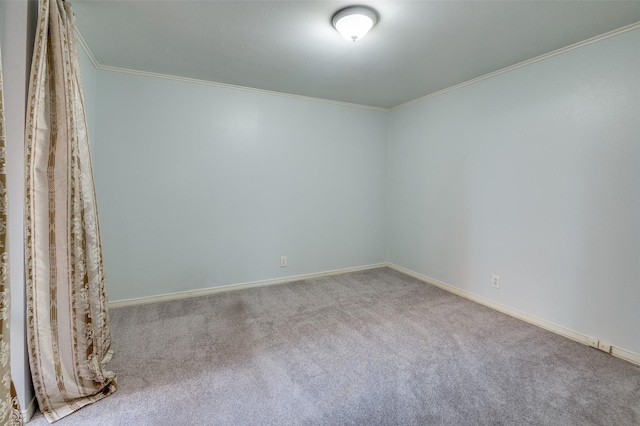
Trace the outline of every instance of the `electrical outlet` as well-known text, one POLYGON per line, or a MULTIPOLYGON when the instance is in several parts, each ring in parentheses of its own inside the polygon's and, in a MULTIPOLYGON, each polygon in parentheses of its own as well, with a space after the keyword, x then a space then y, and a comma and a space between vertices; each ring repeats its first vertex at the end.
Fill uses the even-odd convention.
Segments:
POLYGON ((499 289, 500 287, 500 277, 497 275, 493 275, 492 282, 492 287, 499 289))
POLYGON ((286 267, 287 265, 287 256, 281 256, 280 262, 280 266, 282 267, 286 267))

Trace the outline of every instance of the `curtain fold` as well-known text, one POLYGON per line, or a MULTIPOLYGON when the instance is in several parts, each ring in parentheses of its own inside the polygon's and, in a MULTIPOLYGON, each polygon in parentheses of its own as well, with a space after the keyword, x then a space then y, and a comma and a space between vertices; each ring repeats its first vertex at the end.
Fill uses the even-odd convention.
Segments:
POLYGON ((10 363, 10 345, 9 341, 10 329, 9 325, 10 317, 10 302, 9 261, 7 233, 8 219, 8 204, 6 184, 6 143, 4 113, 4 103, 1 54, 0 55, 0 425, 22 425, 23 421, 15 389, 11 378, 10 363))
POLYGON ((34 387, 40 410, 51 423, 116 391, 116 376, 105 368, 112 355, 107 300, 100 234, 83 99, 72 9, 70 4, 61 0, 40 0, 39 13, 30 81, 27 117, 26 153, 25 248, 26 252, 28 347, 34 387))

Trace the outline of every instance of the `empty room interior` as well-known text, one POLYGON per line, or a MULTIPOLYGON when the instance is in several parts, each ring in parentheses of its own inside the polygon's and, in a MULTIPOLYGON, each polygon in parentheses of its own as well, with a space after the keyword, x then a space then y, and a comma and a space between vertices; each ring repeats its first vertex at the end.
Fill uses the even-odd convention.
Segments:
POLYGON ((76 41, 104 264, 112 354, 103 367, 117 375, 110 388, 80 409, 45 418, 35 398, 47 373, 33 374, 31 319, 28 197, 24 185, 29 166, 27 95, 40 35, 38 21, 44 2, 1 0, 0 13, 7 144, 8 238, 11 286, 11 371, 22 418, 32 424, 90 425, 309 425, 640 424, 640 1, 150 1, 72 0, 76 41), (368 33, 339 34, 351 12, 370 24, 368 33))

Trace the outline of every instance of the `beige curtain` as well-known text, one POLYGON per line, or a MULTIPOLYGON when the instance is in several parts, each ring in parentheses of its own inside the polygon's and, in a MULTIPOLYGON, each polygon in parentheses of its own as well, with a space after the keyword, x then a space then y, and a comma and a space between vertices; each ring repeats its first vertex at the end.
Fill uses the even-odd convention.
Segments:
POLYGON ((7 239, 7 215, 8 211, 6 181, 6 143, 4 119, 4 102, 1 60, 0 58, 0 425, 23 425, 22 418, 15 390, 11 379, 9 339, 10 330, 9 325, 10 313, 9 309, 10 301, 9 265, 7 239))
POLYGON ((101 244, 75 36, 71 5, 60 0, 41 0, 30 81, 27 117, 26 166, 26 250, 28 343, 33 382, 40 409, 49 422, 53 422, 85 406, 109 395, 116 390, 115 374, 105 369, 112 354, 101 244))

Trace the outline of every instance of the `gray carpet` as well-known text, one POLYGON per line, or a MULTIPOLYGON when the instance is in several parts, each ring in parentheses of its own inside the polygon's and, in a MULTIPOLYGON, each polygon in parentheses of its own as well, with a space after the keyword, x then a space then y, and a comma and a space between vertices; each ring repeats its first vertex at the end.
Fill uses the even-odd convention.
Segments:
MULTIPOLYGON (((384 267, 374 270, 177 301, 111 310, 115 355, 109 367, 118 373, 119 390, 113 395, 56 423, 60 425, 523 425, 640 425, 640 368, 626 362, 450 294, 384 267)), ((39 412, 30 425, 47 424, 39 412)))

